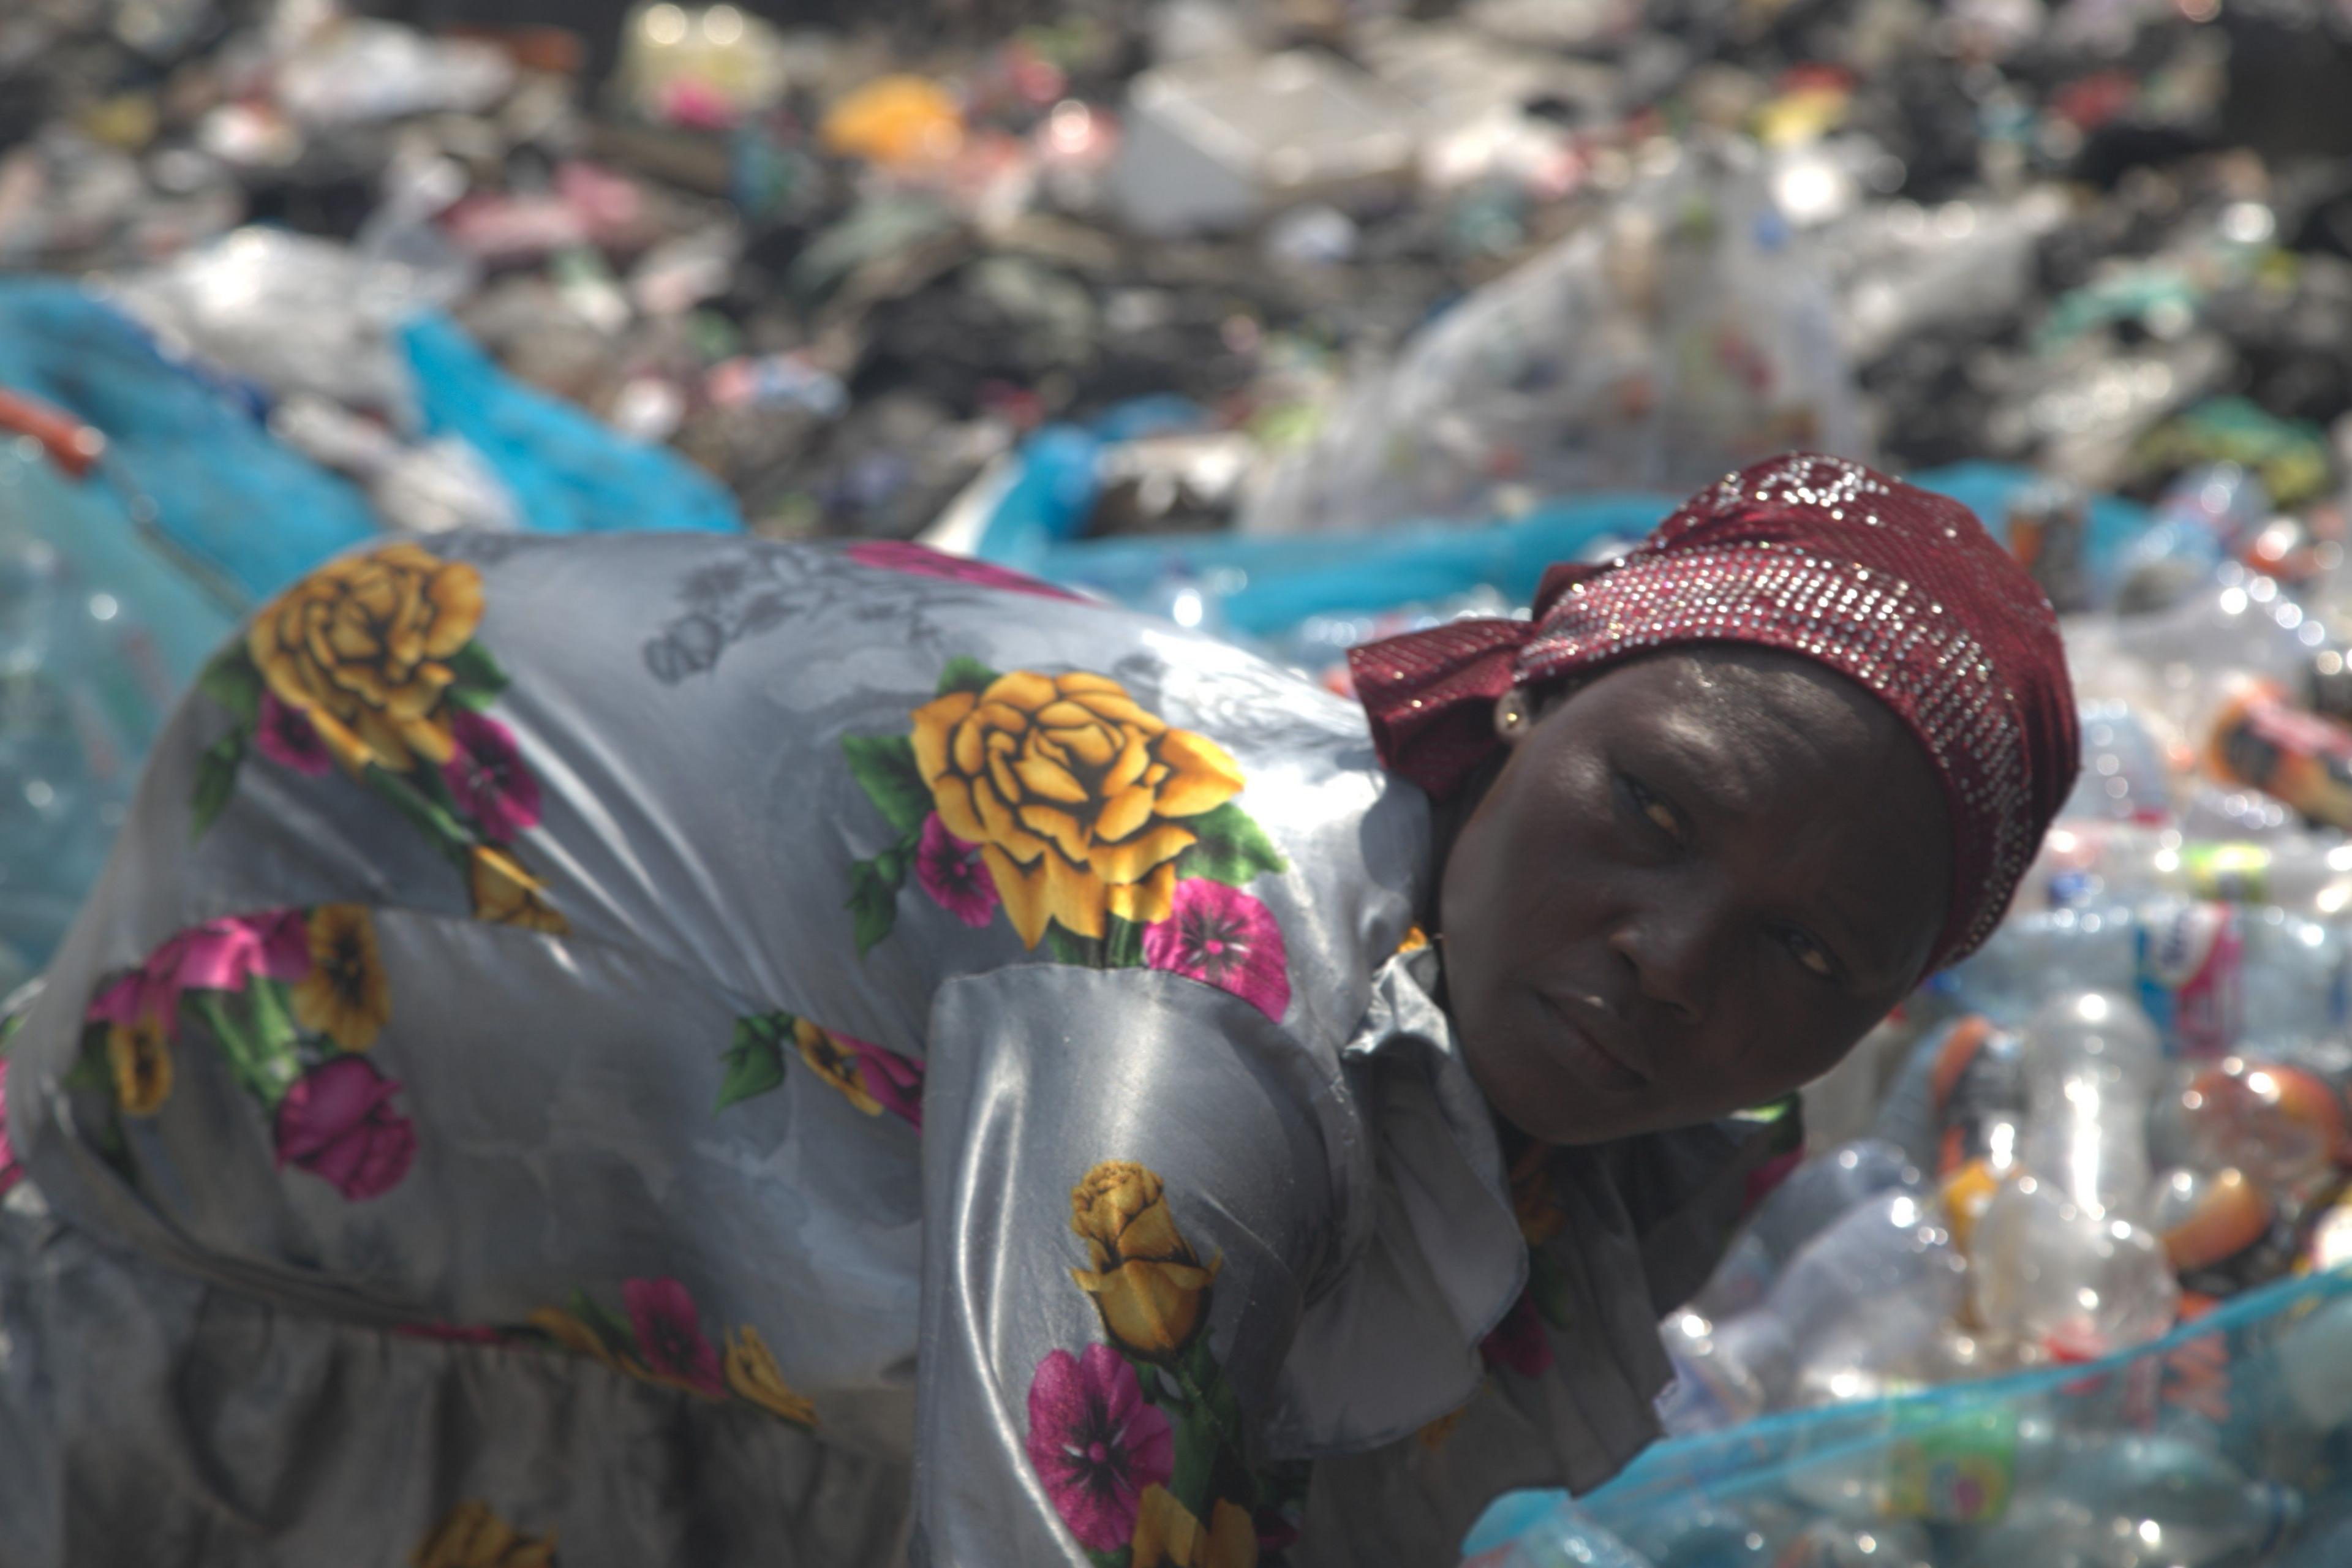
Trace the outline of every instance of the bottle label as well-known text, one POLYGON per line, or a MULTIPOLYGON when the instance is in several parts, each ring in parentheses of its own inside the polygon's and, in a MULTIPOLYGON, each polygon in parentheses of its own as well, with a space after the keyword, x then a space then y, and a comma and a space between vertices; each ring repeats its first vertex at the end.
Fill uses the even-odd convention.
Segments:
POLYGON ((2252 843, 2200 843, 2185 846, 2180 852, 2189 891, 2196 899, 2239 904, 2269 902, 2269 873, 2273 857, 2266 847, 2252 843))
POLYGON ((2171 1055, 2192 1058, 2222 1056, 2237 1039, 2242 1025, 2242 939, 2236 912, 2230 905, 2209 902, 2166 902, 2144 910, 2136 936, 2136 991, 2171 1055))
POLYGON ((1891 1515, 1948 1523, 1978 1523, 1998 1520, 2006 1512, 2013 1488, 2016 1468, 2018 1415, 2013 1406, 1994 1408, 1940 1417, 1925 1415, 1901 1419, 1887 1449, 1887 1501, 1891 1515))
POLYGON ((2048 907, 2053 910, 2079 908, 2093 903, 2104 886, 2095 873, 2086 870, 2065 870, 2054 873, 2048 880, 2048 907))
POLYGON ((2211 764, 2226 777, 2269 795, 2314 820, 2341 827, 2352 827, 2352 728, 2288 707, 2273 690, 2249 696, 2231 704, 2216 725, 2209 750, 2211 764))

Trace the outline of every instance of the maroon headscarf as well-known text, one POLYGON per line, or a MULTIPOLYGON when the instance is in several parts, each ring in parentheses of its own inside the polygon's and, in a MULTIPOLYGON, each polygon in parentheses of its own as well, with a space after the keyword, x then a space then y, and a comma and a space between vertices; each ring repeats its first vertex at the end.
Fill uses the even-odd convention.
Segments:
POLYGON ((2040 587, 1965 507, 1845 460, 1802 453, 1756 465, 1699 492, 1666 519, 1638 550, 1605 566, 1556 565, 1544 576, 1530 620, 1466 620, 1365 645, 1349 654, 1355 683, 1384 763, 1441 798, 1454 792, 1497 746, 1493 704, 1514 686, 1538 686, 1659 647, 1725 641, 1776 647, 1815 659, 1869 690, 1898 715, 1924 746, 1943 781, 1953 832, 1953 889, 1930 969, 1967 955, 1997 926, 2044 832, 2071 788, 2080 762, 2076 716, 2055 618, 2040 587))

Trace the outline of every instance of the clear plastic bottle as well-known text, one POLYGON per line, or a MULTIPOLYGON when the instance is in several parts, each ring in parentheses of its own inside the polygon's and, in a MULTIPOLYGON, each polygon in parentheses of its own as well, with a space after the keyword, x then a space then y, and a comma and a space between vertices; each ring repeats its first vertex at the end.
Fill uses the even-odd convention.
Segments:
POLYGON ((2295 707, 2284 685, 2267 678, 2243 676, 2222 684, 2210 722, 2197 727, 2206 737, 2207 767, 2220 779, 2263 792, 2308 818, 2337 828, 2352 829, 2352 726, 2295 707))
POLYGON ((2207 1444, 2184 1436, 2159 1433, 2125 1436, 2073 1445, 2052 1479, 2052 1489, 2116 1521, 2134 1521, 2130 1562, 2203 1565, 2240 1552, 2260 1554, 2279 1542, 2300 1518, 2302 1501, 2295 1490, 2268 1480, 2250 1479, 2207 1444))
POLYGON ((2273 682, 2300 702, 2315 690, 2316 657, 2330 646, 2330 632, 2274 580, 2233 563, 2220 566, 2210 582, 2178 605, 2159 614, 2121 618, 2115 626, 2114 646, 2117 652, 2140 663, 2157 714, 2191 739, 2207 732, 2231 680, 2248 677, 2273 682))
POLYGON ((1965 1300, 1965 1268, 1933 1204, 1904 1190, 1867 1199, 1799 1250, 1759 1307, 1713 1325, 1686 1312, 1669 1321, 1668 1349, 1691 1401, 1710 1404, 1727 1426, 1773 1407, 1852 1399, 1929 1381, 1939 1367, 1942 1342, 1965 1300))
POLYGON ((2153 1234, 2126 1219, 2093 1215, 2034 1176, 2026 1176, 1999 1188, 1974 1226, 1969 1251, 1972 1305, 1987 1338, 2011 1360, 2026 1363, 2087 1360, 2157 1337, 2170 1327, 2177 1313, 2179 1289, 2162 1245, 2153 1234))
POLYGON ((2274 1415, 2315 1435, 2334 1432, 2352 1421, 2352 1295, 2336 1297, 2294 1322, 2262 1353, 2260 1380, 2277 1391, 2274 1415))
POLYGON ((2021 1026, 2047 996, 2060 992, 2089 988, 2130 990, 2137 969, 2138 921, 2133 905, 2105 901, 2097 905, 2012 914, 1976 952, 1937 980, 1937 986, 1965 1008, 1982 1014, 2007 1029, 2021 1026))
POLYGON ((2269 1568, 2342 1568, 2352 1562, 2352 1513, 2310 1525, 2284 1552, 2270 1560, 2269 1568))
POLYGON ((2297 918, 2330 920, 2352 911, 2352 847, 2337 836, 2284 831, 2257 839, 2200 839, 2171 828, 2126 822, 2079 820, 2054 826, 2023 880, 2015 907, 2021 914, 2045 910, 2094 908, 2166 896, 2240 905, 2271 906, 2297 918))
POLYGON ((2009 920, 1977 953, 1945 975, 1938 986, 1961 1005, 2013 1028, 2052 994, 2084 988, 2132 994, 2155 1025, 2168 1055, 2215 1058, 2241 1045, 2258 1044, 2274 1053, 2339 1035, 2347 1020, 2347 925, 2340 921, 2314 921, 2278 908, 2160 896, 2128 904, 2110 903, 2025 913, 2009 920))
POLYGON ((1861 1524, 1820 1519, 1800 1532, 1774 1560, 1773 1568, 1936 1568, 1932 1542, 1923 1527, 1906 1521, 1882 1521, 1861 1524))
POLYGON ((2094 595, 2088 565, 2089 500, 2080 487, 2062 479, 2041 479, 2012 495, 2007 505, 2007 541, 2011 551, 2031 574, 2060 615, 2076 614, 2091 607, 2094 595))
POLYGON ((2268 497, 2259 479, 2238 464, 2210 465, 2185 472, 2159 497, 2152 526, 2127 549, 2121 566, 2118 608, 2141 611, 2175 603, 2208 580, 2270 512, 2268 497))
POLYGON ((2077 711, 2082 737, 2082 768, 2076 784, 2061 812, 2063 819, 2158 825, 2169 820, 2174 814, 2172 773, 2161 746, 2137 710, 2124 701, 2110 699, 2084 701, 2077 711))
POLYGON ((2337 1090, 2320 1075, 2297 1066, 2234 1055, 2196 1069, 2177 1094, 2161 1099, 2150 1118, 2150 1139, 2177 1163, 2210 1173, 2235 1167, 2276 1203, 2296 1206, 2316 1196, 2348 1152, 2345 1105, 2337 1090))
POLYGON ((1892 1189, 1918 1194, 1924 1183, 1920 1173, 1902 1148, 1878 1139, 1862 1139, 1831 1149, 1800 1165, 1763 1200, 1700 1293, 1689 1304, 1690 1310, 1711 1321, 1732 1317, 1759 1303, 1783 1267, 1807 1242, 1865 1200, 1892 1189))
POLYGON ((1691 1506, 1650 1510, 1639 1521, 1626 1523, 1622 1540, 1653 1568, 1776 1568, 1781 1544, 1792 1531, 1793 1524, 1780 1516, 1786 1510, 1754 1505, 1734 1508, 1713 1500, 1695 1500, 1691 1506))
POLYGON ((2145 1124, 2163 1066, 2158 1042, 2144 1014, 2130 999, 2112 992, 2084 991, 2055 996, 2037 1011, 2022 1035, 2021 1055, 2027 1087, 2028 1119, 2021 1150, 2021 1163, 2050 1188, 2094 1218, 2131 1216, 2147 1195, 2150 1180, 2145 1124))
POLYGON ((2186 1436, 2161 1435, 2083 1436, 2068 1440, 2037 1487, 2017 1499, 2001 1522, 1978 1531, 1970 1548, 1958 1561, 1967 1568, 2204 1568, 2212 1563, 2252 1561, 2284 1539, 2301 1515, 2301 1499, 2292 1489, 2248 1479, 2209 1447, 2186 1436))
POLYGON ((1912 1520, 1943 1525, 1972 1524, 2002 1517, 2020 1481, 2044 1469, 2062 1435, 2047 1402, 2022 1395, 1998 1402, 1960 1399, 1940 1408, 1916 1406, 1897 1413, 1882 1440, 1829 1442, 1813 1451, 1795 1450, 1775 1478, 1790 1500, 1842 1526, 1868 1529, 1912 1520))
POLYGON ((1529 1494, 1525 1504, 1500 1519, 1483 1521, 1477 1535, 1484 1537, 1497 1527, 1509 1532, 1507 1538, 1493 1545, 1485 1545, 1464 1559, 1461 1568, 1658 1568, 1652 1561, 1610 1532, 1563 1495, 1552 1493, 1553 1500, 1543 1502, 1529 1494))
POLYGON ((1874 1135, 1902 1150, 1913 1161, 1942 1178, 1979 1159, 1997 1173, 2006 1172, 2015 1162, 2027 1104, 2020 1037, 1979 1015, 1966 1015, 1923 1037, 1883 1100, 1874 1127, 1874 1135))
POLYGON ((2278 1209, 2265 1190, 2233 1167, 2211 1172, 2177 1166, 2158 1177, 2145 1205, 2148 1227, 2159 1237, 2175 1273, 2189 1273, 2222 1265, 2259 1244, 2270 1235, 2278 1209))

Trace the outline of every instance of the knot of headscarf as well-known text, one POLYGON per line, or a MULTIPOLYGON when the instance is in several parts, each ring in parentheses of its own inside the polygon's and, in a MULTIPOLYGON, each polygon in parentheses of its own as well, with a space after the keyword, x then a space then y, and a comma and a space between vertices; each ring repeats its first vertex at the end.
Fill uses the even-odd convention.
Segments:
POLYGON ((1756 465, 1706 488, 1676 509, 1636 551, 1605 565, 1559 564, 1545 574, 1528 620, 1468 619, 1361 646, 1349 654, 1354 682, 1384 763, 1440 798, 1452 794, 1497 747, 1493 704, 1514 686, 1540 686, 1658 647, 1715 642, 1769 647, 1814 659, 1878 696, 1921 742, 1943 783, 1953 834, 1953 891, 1930 966, 1939 967, 1974 950, 1998 923, 2080 764, 2076 718, 2055 617, 2039 586, 1964 506, 1844 460, 1802 453, 1756 465))

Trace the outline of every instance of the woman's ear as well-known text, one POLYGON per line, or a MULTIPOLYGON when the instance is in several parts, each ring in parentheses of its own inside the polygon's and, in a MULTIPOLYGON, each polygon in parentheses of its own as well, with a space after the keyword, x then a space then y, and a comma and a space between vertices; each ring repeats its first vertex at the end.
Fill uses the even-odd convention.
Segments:
POLYGON ((1513 686, 1496 701, 1493 721, 1496 734, 1506 746, 1516 746, 1532 727, 1535 704, 1524 687, 1513 686))

